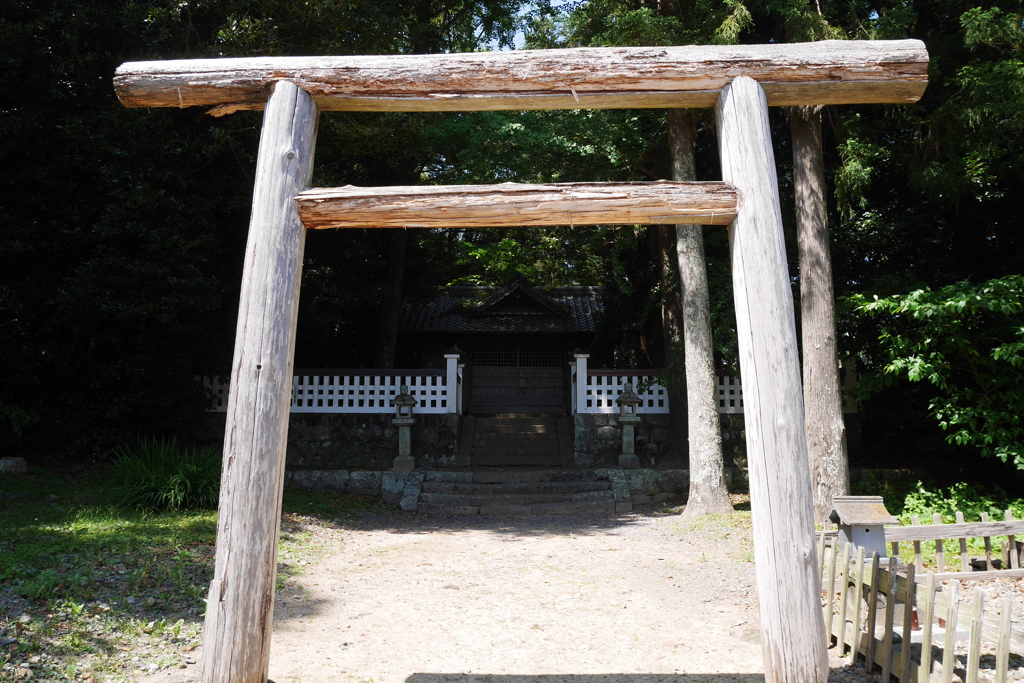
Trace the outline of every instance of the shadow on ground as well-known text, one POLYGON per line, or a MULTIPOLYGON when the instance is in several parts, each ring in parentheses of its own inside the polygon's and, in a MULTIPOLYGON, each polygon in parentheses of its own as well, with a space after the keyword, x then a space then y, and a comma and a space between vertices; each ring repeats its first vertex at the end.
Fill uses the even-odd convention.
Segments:
MULTIPOLYGON (((323 511, 311 511, 307 514, 322 524, 342 529, 369 531, 388 531, 398 534, 452 533, 461 531, 478 530, 518 536, 585 535, 604 533, 617 529, 645 523, 652 518, 679 517, 683 509, 681 504, 656 509, 638 510, 622 514, 599 514, 516 516, 495 517, 479 515, 442 515, 384 510, 371 510, 332 519, 330 514, 323 511)), ((696 530, 711 523, 718 524, 729 518, 734 526, 749 526, 749 514, 734 515, 713 515, 695 520, 679 520, 680 530, 696 530)), ((746 512, 742 506, 737 506, 737 512, 746 512)))
MULTIPOLYGON (((766 677, 760 673, 682 674, 585 674, 517 675, 470 673, 416 673, 406 678, 404 683, 764 683, 766 677)), ((873 679, 864 670, 861 665, 833 667, 829 672, 829 683, 860 683, 873 679)))
POLYGON ((646 674, 642 673, 630 674, 586 674, 512 675, 424 673, 416 673, 405 679, 405 683, 763 683, 765 679, 764 674, 750 673, 718 674, 646 674))

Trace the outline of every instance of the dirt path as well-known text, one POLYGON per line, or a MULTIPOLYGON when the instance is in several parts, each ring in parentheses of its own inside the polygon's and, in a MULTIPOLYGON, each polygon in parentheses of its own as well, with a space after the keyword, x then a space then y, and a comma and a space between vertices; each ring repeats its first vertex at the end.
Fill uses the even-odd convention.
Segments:
POLYGON ((513 675, 572 674, 599 681, 641 674, 733 674, 728 680, 762 680, 747 516, 741 514, 698 526, 682 524, 677 516, 628 515, 616 518, 520 518, 516 519, 409 517, 369 518, 362 529, 343 532, 340 552, 321 561, 299 581, 305 591, 285 591, 277 601, 270 676, 277 683, 300 681, 369 681, 395 683, 410 681, 469 681, 513 675))
MULTIPOLYGON (((677 514, 637 513, 613 517, 457 518, 396 513, 366 516, 340 530, 312 526, 316 542, 333 546, 301 576, 277 595, 269 678, 281 683, 764 683, 748 512, 684 524, 677 514)), ((151 676, 146 683, 198 681, 196 665, 186 670, 151 676)), ((872 680, 860 669, 834 669, 829 681, 849 683, 872 680)))

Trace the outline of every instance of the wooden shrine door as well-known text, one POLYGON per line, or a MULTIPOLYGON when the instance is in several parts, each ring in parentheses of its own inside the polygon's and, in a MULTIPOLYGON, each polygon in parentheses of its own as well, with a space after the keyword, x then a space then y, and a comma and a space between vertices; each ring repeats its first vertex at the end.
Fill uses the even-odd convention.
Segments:
POLYGON ((565 376, 567 372, 567 358, 564 341, 560 340, 543 340, 527 337, 489 337, 473 343, 470 350, 471 370, 469 412, 477 414, 509 414, 566 413, 565 376))

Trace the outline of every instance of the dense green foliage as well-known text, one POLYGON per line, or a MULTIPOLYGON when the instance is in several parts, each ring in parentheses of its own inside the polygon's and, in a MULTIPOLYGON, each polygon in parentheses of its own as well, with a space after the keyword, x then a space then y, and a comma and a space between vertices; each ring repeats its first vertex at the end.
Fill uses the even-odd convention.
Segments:
MULTIPOLYGON (((888 511, 897 517, 901 526, 911 525, 916 517, 919 524, 932 524, 934 515, 939 514, 944 524, 955 523, 957 512, 962 513, 966 522, 979 522, 986 513, 991 521, 1003 520, 1008 509, 1015 519, 1024 519, 1024 498, 1016 491, 1009 493, 997 486, 980 486, 972 483, 960 482, 947 486, 938 485, 931 481, 915 482, 911 479, 894 481, 865 481, 854 484, 854 493, 861 495, 882 495, 888 511)), ((947 538, 942 544, 947 564, 946 571, 958 571, 958 556, 960 552, 959 541, 947 538)), ((936 548, 934 542, 920 543, 923 562, 928 569, 937 570, 936 548)), ((985 556, 986 552, 984 538, 968 539, 968 553, 974 557, 985 556)), ((914 563, 914 544, 901 543, 900 554, 904 562, 914 563)), ((991 538, 992 547, 997 551, 1000 543, 1006 543, 1006 537, 991 538)))
MULTIPOLYGON (((225 373, 229 363, 260 116, 245 112, 215 120, 196 110, 125 110, 115 100, 109 81, 117 65, 126 60, 266 54, 337 54, 460 51, 508 45, 525 21, 527 48, 916 37, 924 40, 931 57, 929 89, 919 104, 856 106, 825 109, 825 145, 837 294, 906 302, 918 291, 940 293, 955 282, 982 283, 1023 272, 1020 204, 1013 191, 1024 185, 1024 67, 1021 0, 965 6, 945 0, 890 3, 835 3, 801 0, 609 0, 548 4, 513 0, 404 2, 252 0, 103 0, 87 3, 0 0, 0 121, 6 134, 0 148, 0 221, 5 235, 0 261, 0 446, 12 453, 102 456, 131 433, 173 433, 195 417, 207 400, 191 378, 198 373, 225 373)), ((315 185, 655 179, 669 177, 664 111, 481 112, 447 115, 339 113, 321 117, 315 185)), ((617 226, 567 228, 417 232, 410 238, 404 291, 425 298, 449 282, 499 283, 518 271, 543 284, 605 284, 612 292, 606 338, 623 366, 662 363, 659 306, 674 290, 660 278, 651 230, 617 226)), ((1013 404, 998 402, 951 358, 944 385, 891 381, 863 402, 863 450, 854 464, 926 464, 955 471, 985 449, 1015 459, 1016 424, 995 415, 1013 404), (928 415, 941 413, 946 433, 928 415)), ((390 238, 386 231, 325 231, 308 236, 296 363, 306 367, 369 366, 373 361, 390 238)), ((726 231, 705 230, 717 353, 722 367, 735 363, 726 231)), ((859 356, 877 376, 896 360, 879 334, 883 303, 869 317, 851 310, 842 318, 841 351, 859 356)), ((771 111, 785 226, 792 231, 792 187, 787 112, 771 111)), ((697 114, 697 177, 718 178, 714 125, 707 112, 697 114)), ((902 340, 925 339, 927 324, 914 329, 902 312, 889 325, 902 340)), ((984 349, 1007 348, 1019 340, 1009 321, 984 349)), ((980 341, 967 318, 958 325, 970 345, 980 341)), ((791 252, 793 283, 800 274, 791 252)))
MULTIPOLYGON (((173 432, 195 416, 208 400, 192 379, 198 373, 224 373, 229 366, 260 119, 258 112, 215 119, 198 110, 127 110, 118 103, 110 86, 115 67, 127 60, 272 54, 346 54, 469 50, 490 42, 510 43, 521 4, 514 0, 408 2, 244 0, 50 2, 0 0, 0 123, 6 133, 0 145, 0 219, 5 238, 0 253, 0 403, 6 407, 0 426, 0 449, 6 453, 102 456, 130 433, 173 432)), ((362 365, 372 356, 374 340, 359 334, 378 315, 389 237, 377 230, 311 236, 308 241, 299 338, 299 364, 362 365)), ((350 114, 322 118, 315 183, 376 185, 414 182, 430 154, 425 141, 426 116, 350 114)))
POLYGON ((892 384, 898 378, 931 383, 936 394, 928 407, 951 443, 977 447, 983 455, 993 455, 1024 470, 1024 427, 1021 422, 1024 401, 1024 277, 1015 275, 978 284, 962 282, 935 291, 922 289, 907 294, 869 300, 860 294, 852 298, 859 312, 883 319, 878 337, 881 372, 865 377, 860 386, 861 396, 869 396, 871 390, 892 384))
POLYGON ((147 510, 160 510, 215 509, 219 495, 221 456, 213 447, 199 448, 193 447, 179 448, 176 438, 141 437, 131 444, 122 444, 115 449, 111 476, 117 481, 116 492, 122 505, 147 510))
POLYGON ((1005 512, 1009 509, 1016 519, 1024 519, 1024 498, 1010 496, 1000 488, 989 490, 967 483, 961 482, 948 487, 928 486, 918 482, 915 488, 906 494, 900 507, 896 508, 903 524, 910 524, 912 516, 916 515, 923 520, 930 520, 934 514, 939 514, 945 523, 952 523, 956 521, 956 512, 962 513, 967 520, 977 521, 981 519, 982 514, 987 514, 993 520, 1002 520, 1005 512))

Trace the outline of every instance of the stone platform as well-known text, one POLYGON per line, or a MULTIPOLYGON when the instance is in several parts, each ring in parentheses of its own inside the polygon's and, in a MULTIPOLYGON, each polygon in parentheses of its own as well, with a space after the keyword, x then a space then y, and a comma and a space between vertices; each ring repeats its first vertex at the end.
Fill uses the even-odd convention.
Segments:
POLYGON ((630 512, 634 504, 659 503, 675 493, 685 493, 688 486, 688 470, 616 469, 511 469, 379 471, 314 470, 286 471, 285 485, 316 490, 330 490, 363 495, 380 495, 385 502, 398 505, 403 510, 437 514, 482 515, 528 515, 630 512))

